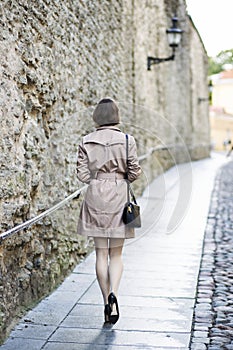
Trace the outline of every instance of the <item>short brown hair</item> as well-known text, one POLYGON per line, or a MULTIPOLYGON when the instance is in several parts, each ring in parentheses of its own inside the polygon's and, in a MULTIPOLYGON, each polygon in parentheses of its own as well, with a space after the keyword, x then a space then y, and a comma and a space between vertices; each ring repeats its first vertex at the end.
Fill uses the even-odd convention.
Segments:
POLYGON ((119 113, 119 109, 117 105, 113 99, 109 98, 105 98, 100 100, 93 113, 93 119, 97 125, 101 126, 106 125, 118 124, 120 121, 119 113))

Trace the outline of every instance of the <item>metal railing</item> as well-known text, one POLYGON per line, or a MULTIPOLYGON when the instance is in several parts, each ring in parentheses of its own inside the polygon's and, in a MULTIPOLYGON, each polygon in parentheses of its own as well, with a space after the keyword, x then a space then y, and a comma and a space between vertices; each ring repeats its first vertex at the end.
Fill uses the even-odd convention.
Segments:
POLYGON ((140 162, 150 157, 155 151, 164 150, 168 150, 170 148, 174 148, 174 145, 169 145, 171 146, 158 146, 150 148, 147 153, 138 157, 139 161, 140 162))
POLYGON ((55 211, 62 207, 69 201, 72 199, 77 198, 80 196, 81 192, 85 190, 88 186, 86 185, 84 186, 67 197, 52 207, 43 212, 37 216, 33 218, 32 218, 25 222, 16 226, 13 228, 1 234, 0 235, 0 244, 1 244, 3 240, 24 229, 27 228, 32 225, 39 221, 43 218, 49 215, 55 211))
MULTIPOLYGON (((37 216, 33 218, 29 219, 29 220, 10 229, 1 234, 0 235, 0 244, 7 238, 13 235, 22 230, 27 228, 32 225, 36 223, 45 217, 49 215, 55 211, 59 209, 65 205, 71 200, 75 198, 78 198, 82 192, 86 189, 87 189, 88 185, 85 185, 52 207, 43 212, 37 216)), ((147 153, 143 155, 138 157, 139 161, 140 162, 150 157, 155 151, 164 150, 168 150, 169 148, 173 148, 178 145, 171 145, 167 146, 158 146, 150 148, 148 152, 147 153)))

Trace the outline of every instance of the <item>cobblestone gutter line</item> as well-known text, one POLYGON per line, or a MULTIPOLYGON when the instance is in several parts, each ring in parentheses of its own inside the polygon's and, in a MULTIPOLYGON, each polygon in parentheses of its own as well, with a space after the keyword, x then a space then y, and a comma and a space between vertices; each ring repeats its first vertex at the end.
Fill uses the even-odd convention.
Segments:
POLYGON ((199 275, 195 307, 194 310, 192 334, 190 348, 192 350, 228 350, 233 349, 233 160, 221 168, 216 177, 213 191, 206 228, 201 265, 199 275))

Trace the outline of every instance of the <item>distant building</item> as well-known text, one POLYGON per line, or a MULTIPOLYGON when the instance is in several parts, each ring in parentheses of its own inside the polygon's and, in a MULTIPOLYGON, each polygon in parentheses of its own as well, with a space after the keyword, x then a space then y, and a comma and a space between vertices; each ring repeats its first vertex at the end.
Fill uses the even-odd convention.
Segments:
POLYGON ((227 151, 233 144, 233 116, 229 114, 226 114, 223 109, 216 108, 211 106, 210 111, 210 122, 211 136, 211 140, 212 148, 216 150, 225 150, 227 151))
POLYGON ((215 75, 211 76, 213 86, 212 99, 212 103, 214 107, 218 107, 223 109, 227 114, 232 114, 233 116, 233 69, 229 70, 227 70, 215 75))
POLYGON ((227 150, 231 148, 233 144, 233 69, 229 69, 218 74, 210 76, 212 83, 212 105, 210 108, 210 118, 211 138, 212 148, 216 150, 227 150))

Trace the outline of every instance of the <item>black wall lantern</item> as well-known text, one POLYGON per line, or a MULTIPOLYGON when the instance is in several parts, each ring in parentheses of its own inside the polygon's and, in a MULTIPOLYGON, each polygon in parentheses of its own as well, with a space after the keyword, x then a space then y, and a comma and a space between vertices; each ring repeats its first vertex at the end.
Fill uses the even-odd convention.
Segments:
POLYGON ((183 31, 177 27, 178 18, 177 17, 173 17, 172 20, 172 27, 166 30, 169 45, 172 49, 172 55, 166 58, 161 58, 148 56, 147 59, 147 70, 151 70, 151 65, 155 64, 159 64, 159 63, 171 60, 174 60, 175 56, 175 50, 178 46, 180 42, 182 33, 183 31))

